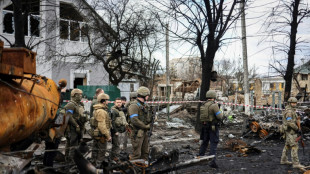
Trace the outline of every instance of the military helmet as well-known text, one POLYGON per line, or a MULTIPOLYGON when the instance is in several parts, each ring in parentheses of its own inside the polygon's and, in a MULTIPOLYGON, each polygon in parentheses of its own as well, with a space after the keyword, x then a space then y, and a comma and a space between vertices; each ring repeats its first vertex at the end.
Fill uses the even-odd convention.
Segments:
POLYGON ((130 94, 130 98, 136 98, 137 96, 137 92, 131 92, 130 94))
POLYGON ((298 100, 294 97, 290 97, 288 100, 288 103, 297 103, 298 100))
POLYGON ((105 94, 106 93, 102 93, 98 95, 97 100, 99 102, 102 100, 109 100, 110 99, 109 95, 105 94))
POLYGON ((74 97, 76 93, 77 94, 83 94, 83 91, 79 89, 76 88, 72 90, 71 93, 71 97, 74 97))
POLYGON ((61 86, 62 88, 66 87, 67 83, 68 82, 64 79, 60 79, 58 83, 60 88, 61 86))
POLYGON ((140 96, 144 97, 150 95, 150 90, 146 87, 142 86, 137 90, 137 94, 140 96))
POLYGON ((210 91, 207 91, 206 96, 207 100, 209 98, 211 98, 215 99, 216 97, 216 92, 213 90, 208 90, 210 91))

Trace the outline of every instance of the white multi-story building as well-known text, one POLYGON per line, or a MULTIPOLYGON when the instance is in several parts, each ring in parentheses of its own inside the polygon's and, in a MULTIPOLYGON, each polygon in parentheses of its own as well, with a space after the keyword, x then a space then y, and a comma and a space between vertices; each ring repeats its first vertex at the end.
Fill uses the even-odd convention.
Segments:
MULTIPOLYGON (((83 35, 83 30, 87 30, 87 25, 92 25, 92 21, 87 21, 86 17, 90 15, 98 15, 85 0, 32 0, 30 6, 30 12, 27 18, 24 29, 25 31, 25 39, 26 45, 34 46, 32 50, 37 52, 36 62, 37 60, 36 73, 42 75, 57 81, 63 78, 67 79, 68 83, 68 88, 72 89, 79 85, 109 85, 109 77, 102 64, 98 63, 94 64, 92 59, 88 59, 87 61, 80 64, 77 57, 72 55, 78 55, 89 51, 88 43, 85 35, 83 35), (70 55, 72 56, 59 56, 61 55, 70 55)), ((0 0, 0 34, 5 43, 5 48, 10 46, 9 42, 14 44, 14 27, 13 6, 11 0, 0 0)), ((129 91, 136 90, 139 84, 134 80, 133 80, 122 83, 119 85, 122 95, 129 97, 129 91)), ((96 37, 95 32, 91 36, 96 37)))
POLYGON ((175 75, 176 77, 181 79, 184 80, 193 80, 199 78, 201 78, 201 62, 200 57, 187 57, 183 58, 175 58, 171 60, 170 60, 169 64, 171 72, 171 75, 175 75))

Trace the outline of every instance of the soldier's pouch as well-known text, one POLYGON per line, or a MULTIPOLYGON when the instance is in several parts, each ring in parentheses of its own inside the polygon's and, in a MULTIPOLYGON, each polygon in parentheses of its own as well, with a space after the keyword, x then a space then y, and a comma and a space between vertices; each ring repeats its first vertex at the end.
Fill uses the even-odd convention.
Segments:
POLYGON ((105 143, 106 142, 106 138, 102 137, 101 136, 100 141, 101 143, 105 143))
POLYGON ((98 129, 94 129, 93 132, 93 137, 99 137, 100 135, 100 133, 98 129))
POLYGON ((282 135, 283 134, 284 134, 287 129, 287 125, 282 124, 281 126, 280 124, 279 131, 282 135))
POLYGON ((138 129, 137 136, 139 138, 143 137, 144 132, 141 128, 139 131, 138 129))

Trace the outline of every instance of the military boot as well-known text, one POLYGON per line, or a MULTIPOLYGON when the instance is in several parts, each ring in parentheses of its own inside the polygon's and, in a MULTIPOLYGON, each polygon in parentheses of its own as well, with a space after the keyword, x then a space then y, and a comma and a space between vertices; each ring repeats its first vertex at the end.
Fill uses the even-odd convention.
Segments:
POLYGON ((300 164, 293 164, 293 168, 297 168, 301 169, 305 168, 305 166, 300 164))
POLYGON ((293 163, 290 161, 286 161, 288 160, 284 161, 281 160, 280 164, 283 165, 291 165, 293 163))
POLYGON ((211 168, 215 168, 215 169, 219 168, 215 161, 211 161, 209 165, 211 168))

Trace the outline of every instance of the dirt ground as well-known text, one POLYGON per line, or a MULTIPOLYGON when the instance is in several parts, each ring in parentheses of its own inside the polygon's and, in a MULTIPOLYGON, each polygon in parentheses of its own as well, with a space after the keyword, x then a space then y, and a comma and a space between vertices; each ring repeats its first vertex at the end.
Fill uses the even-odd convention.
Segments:
MULTIPOLYGON (((251 153, 246 156, 238 152, 235 152, 225 147, 225 142, 229 140, 228 135, 231 134, 237 139, 242 136, 242 123, 231 123, 221 127, 220 132, 220 142, 218 146, 217 157, 217 163, 219 167, 218 169, 214 169, 208 166, 208 161, 207 161, 178 170, 176 173, 186 173, 190 174, 195 173, 199 174, 204 173, 247 173, 245 174, 251 173, 255 174, 262 173, 262 174, 277 173, 282 174, 287 173, 291 174, 300 173, 305 173, 299 169, 293 169, 292 166, 280 164, 280 160, 285 141, 280 139, 279 135, 272 136, 260 143, 255 144, 254 147, 260 150, 262 153, 251 153)), ((199 135, 194 132, 193 128, 164 128, 161 126, 154 129, 155 131, 153 139, 157 139, 162 136, 164 137, 177 131, 182 133, 173 135, 181 138, 178 136, 192 135, 193 139, 186 141, 166 143, 163 145, 167 151, 178 148, 180 152, 180 161, 184 161, 190 159, 194 159, 199 150, 199 135)), ((299 159, 301 163, 306 166, 310 165, 310 149, 309 145, 310 141, 306 140, 305 154, 303 154, 302 147, 299 147, 299 159)), ((242 139, 245 143, 250 144, 256 141, 257 142, 261 140, 256 133, 251 133, 242 139)), ((193 116, 189 116, 185 112, 187 111, 182 111, 177 114, 172 115, 171 118, 176 117, 185 120, 188 124, 193 118, 193 116)))

